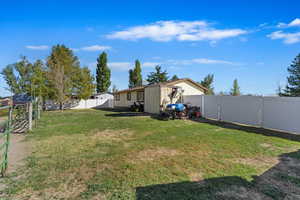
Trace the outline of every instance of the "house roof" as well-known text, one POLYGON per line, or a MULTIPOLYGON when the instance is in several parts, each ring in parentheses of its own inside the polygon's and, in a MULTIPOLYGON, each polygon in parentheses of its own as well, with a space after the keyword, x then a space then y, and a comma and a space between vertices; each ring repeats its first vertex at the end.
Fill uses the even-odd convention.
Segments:
POLYGON ((190 83, 204 91, 205 91, 209 90, 200 84, 196 82, 191 79, 187 78, 181 78, 183 79, 173 80, 172 80, 160 83, 149 85, 136 87, 123 90, 121 90, 115 93, 117 94, 126 92, 130 92, 142 90, 147 87, 164 86, 170 86, 177 83, 183 82, 187 81, 185 82, 190 82, 190 83))
POLYGON ((131 88, 123 90, 118 91, 114 94, 124 93, 125 92, 130 92, 142 90, 146 87, 148 86, 139 86, 137 87, 131 88))
POLYGON ((149 87, 154 86, 160 85, 161 86, 169 86, 182 82, 189 82, 193 85, 203 90, 203 91, 207 91, 208 89, 200 84, 196 82, 189 78, 183 78, 181 79, 173 80, 160 83, 152 85, 149 85, 149 87))

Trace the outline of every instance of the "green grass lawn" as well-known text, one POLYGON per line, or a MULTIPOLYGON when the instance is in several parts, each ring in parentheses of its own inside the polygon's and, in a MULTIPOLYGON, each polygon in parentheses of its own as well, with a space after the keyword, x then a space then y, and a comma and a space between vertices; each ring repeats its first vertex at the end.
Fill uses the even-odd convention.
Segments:
POLYGON ((48 112, 43 114, 38 126, 27 138, 33 146, 33 151, 27 161, 26 166, 13 175, 3 180, 8 185, 3 194, 4 198, 19 199, 134 199, 140 200, 155 199, 254 199, 258 197, 265 199, 280 199, 286 195, 284 181, 296 186, 295 195, 300 187, 299 170, 293 174, 286 174, 285 170, 292 166, 284 162, 283 157, 291 158, 291 162, 300 164, 300 157, 298 151, 300 147, 299 142, 232 129, 228 129, 213 125, 185 120, 162 121, 146 116, 123 116, 116 112, 93 110, 84 110, 80 111, 48 112), (277 176, 278 172, 282 176, 277 176))

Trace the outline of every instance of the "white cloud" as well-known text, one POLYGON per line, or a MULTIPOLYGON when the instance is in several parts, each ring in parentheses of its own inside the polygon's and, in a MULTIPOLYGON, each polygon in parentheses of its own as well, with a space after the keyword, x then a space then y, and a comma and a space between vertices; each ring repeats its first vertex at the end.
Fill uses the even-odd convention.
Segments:
POLYGON ((120 71, 129 70, 131 67, 132 69, 133 64, 129 62, 110 62, 109 64, 108 62, 108 67, 110 67, 111 69, 122 70, 120 71))
POLYGON ((205 21, 160 21, 147 25, 139 26, 135 26, 122 31, 114 32, 106 36, 111 39, 136 40, 146 38, 156 41, 164 42, 173 40, 184 41, 201 41, 203 40, 214 41, 237 36, 248 33, 247 31, 240 29, 217 29, 213 27, 205 21))
POLYGON ((273 40, 280 39, 282 39, 285 44, 292 44, 296 43, 300 41, 300 32, 292 33, 285 33, 282 31, 276 31, 266 36, 273 40))
POLYGON ((94 30, 94 28, 92 27, 88 27, 87 26, 86 31, 91 32, 95 31, 94 30))
POLYGON ((80 48, 81 50, 86 51, 101 51, 111 49, 111 47, 109 46, 105 46, 95 45, 91 45, 93 46, 88 46, 80 48))
POLYGON ((295 19, 289 23, 288 24, 284 23, 282 23, 282 22, 277 25, 277 27, 282 28, 292 27, 296 27, 299 26, 300 28, 300 19, 298 18, 295 19))
POLYGON ((289 26, 300 26, 300 19, 298 18, 294 19, 291 23, 290 21, 289 26))
POLYGON ((154 56, 153 58, 152 56, 152 59, 156 59, 157 60, 162 58, 158 56, 154 56))
MULTIPOLYGON (((178 69, 182 66, 186 65, 205 64, 213 64, 232 65, 242 65, 244 64, 223 60, 219 60, 203 58, 194 58, 196 59, 184 60, 175 60, 171 59, 160 62, 144 62, 141 64, 142 68, 142 70, 146 68, 153 68, 158 65, 162 65, 167 67, 171 69, 171 68, 178 69)), ((134 62, 110 62, 106 65, 113 70, 122 71, 128 71, 128 70, 133 68, 134 66, 134 62)), ((88 64, 88 65, 91 69, 95 68, 97 63, 95 62, 88 64)))
POLYGON ((193 63, 202 64, 223 64, 234 65, 237 64, 229 61, 222 60, 218 60, 203 58, 196 58, 198 59, 193 59, 192 61, 193 63))
POLYGON ((158 65, 161 65, 161 63, 157 62, 144 62, 143 64, 142 62, 142 67, 154 67, 158 65))
POLYGON ((25 46, 27 49, 36 50, 47 50, 49 47, 46 45, 40 45, 36 46, 32 45, 29 45, 25 46))
MULTIPOLYGON (((134 63, 132 62, 111 62, 107 64, 109 65, 108 66, 112 69, 123 71, 128 70, 134 67, 134 63)), ((149 67, 151 68, 157 66, 155 65, 159 65, 162 63, 154 62, 145 62, 141 64, 142 68, 144 67, 149 68, 149 67)))
POLYGON ((70 49, 74 52, 77 52, 81 49, 76 48, 72 48, 70 49))
POLYGON ((202 64, 214 64, 237 65, 244 65, 241 63, 233 62, 224 60, 220 60, 204 58, 193 58, 195 59, 185 60, 167 60, 166 63, 174 65, 185 65, 202 64))

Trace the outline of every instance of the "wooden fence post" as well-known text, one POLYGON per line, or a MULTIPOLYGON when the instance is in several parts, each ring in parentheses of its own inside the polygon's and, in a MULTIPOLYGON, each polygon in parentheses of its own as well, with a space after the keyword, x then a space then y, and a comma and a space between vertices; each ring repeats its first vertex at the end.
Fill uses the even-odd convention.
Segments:
POLYGON ((32 103, 31 101, 28 105, 28 128, 30 132, 32 129, 32 111, 33 111, 32 107, 32 103))
POLYGON ((37 119, 40 119, 41 109, 41 107, 38 101, 37 106, 37 119))
POLYGON ((12 119, 13 121, 12 112, 13 110, 12 109, 14 108, 10 107, 9 110, 8 123, 8 128, 11 129, 12 127, 12 119))

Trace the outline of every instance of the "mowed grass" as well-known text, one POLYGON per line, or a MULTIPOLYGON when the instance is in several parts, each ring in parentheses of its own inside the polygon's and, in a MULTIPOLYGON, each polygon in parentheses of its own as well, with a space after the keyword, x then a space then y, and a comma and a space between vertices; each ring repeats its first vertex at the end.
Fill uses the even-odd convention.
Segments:
MULTIPOLYGON (((276 137, 272 137, 233 129, 227 129, 212 125, 186 120, 162 121, 146 116, 123 116, 116 112, 112 112, 96 110, 82 110, 80 111, 48 112, 43 114, 38 126, 27 138, 33 146, 31 154, 24 168, 19 170, 15 175, 5 179, 7 186, 3 194, 4 198, 19 199, 135 199, 141 200, 152 199, 221 199, 229 195, 236 196, 251 191, 256 191, 253 176, 260 176, 282 162, 277 158, 285 153, 294 152, 300 148, 300 143, 276 137)), ((262 191, 261 197, 271 198, 278 189, 269 187, 262 191)), ((300 179, 283 175, 285 180, 289 179, 297 183, 300 179)), ((297 153, 296 158, 300 158, 297 153)))

